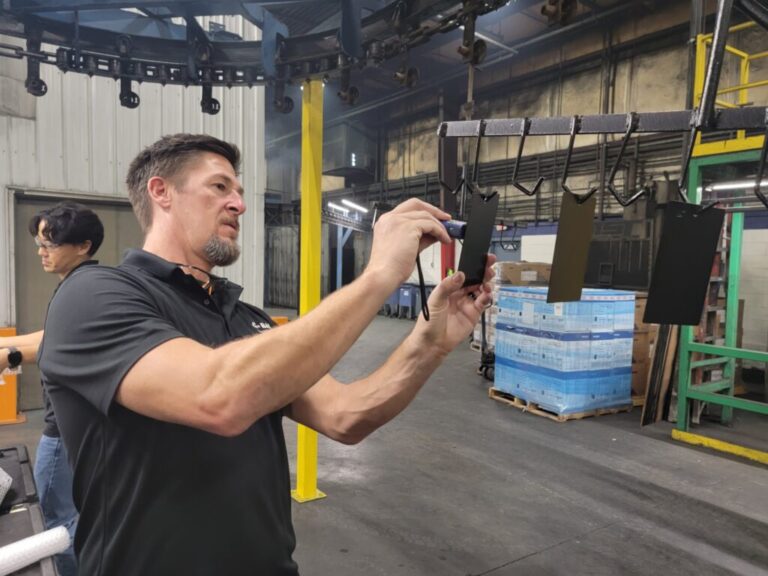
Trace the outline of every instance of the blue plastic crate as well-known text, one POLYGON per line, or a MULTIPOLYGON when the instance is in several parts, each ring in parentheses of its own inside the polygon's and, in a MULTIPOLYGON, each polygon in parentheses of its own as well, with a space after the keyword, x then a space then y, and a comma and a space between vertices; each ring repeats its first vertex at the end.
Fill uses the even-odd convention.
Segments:
POLYGON ((411 284, 402 284, 399 290, 398 303, 398 317, 403 318, 415 318, 417 311, 417 307, 416 307, 419 288, 411 284))
POLYGON ((383 306, 381 313, 389 317, 398 315, 398 309, 399 293, 400 289, 398 288, 388 297, 383 306))

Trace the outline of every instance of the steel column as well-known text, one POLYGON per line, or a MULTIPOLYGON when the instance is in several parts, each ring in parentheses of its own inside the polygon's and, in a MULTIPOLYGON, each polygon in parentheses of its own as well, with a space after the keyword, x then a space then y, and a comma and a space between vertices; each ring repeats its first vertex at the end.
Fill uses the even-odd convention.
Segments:
MULTIPOLYGON (((733 348, 737 346, 740 274, 744 220, 744 213, 732 213, 730 240, 728 255, 728 279, 726 299, 726 320, 725 343, 727 347, 733 348)), ((727 390, 728 395, 733 397, 735 386, 736 360, 732 358, 726 365, 724 373, 725 378, 730 380, 731 385, 727 390)), ((722 412, 722 423, 731 423, 733 411, 730 406, 724 405, 722 412)))
POLYGON ((350 228, 345 228, 337 224, 337 238, 336 283, 336 290, 340 289, 342 285, 343 260, 343 248, 354 230, 350 228))

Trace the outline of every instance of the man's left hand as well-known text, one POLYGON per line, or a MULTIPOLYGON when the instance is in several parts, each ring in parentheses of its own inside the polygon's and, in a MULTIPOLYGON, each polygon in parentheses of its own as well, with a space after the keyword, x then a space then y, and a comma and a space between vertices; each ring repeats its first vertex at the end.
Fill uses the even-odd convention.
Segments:
POLYGON ((447 355, 457 345, 468 337, 479 320, 483 311, 492 304, 491 283, 494 273, 491 266, 496 262, 496 256, 489 254, 487 258, 484 280, 483 284, 463 288, 464 274, 460 272, 444 279, 433 291, 428 301, 430 320, 426 321, 420 314, 414 334, 427 349, 440 355, 447 355))

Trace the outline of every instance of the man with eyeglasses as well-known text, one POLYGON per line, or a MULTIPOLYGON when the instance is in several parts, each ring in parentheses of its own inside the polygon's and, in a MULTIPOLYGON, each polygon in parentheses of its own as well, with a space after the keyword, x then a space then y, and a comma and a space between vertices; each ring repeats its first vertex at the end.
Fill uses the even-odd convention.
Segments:
MULTIPOLYGON (((61 281, 57 290, 68 277, 81 268, 98 263, 91 258, 102 244, 104 233, 103 226, 97 215, 85 206, 71 202, 63 202, 53 207, 40 211, 30 220, 28 230, 33 237, 45 272, 58 275, 61 281)), ((35 480, 47 529, 65 525, 73 539, 79 515, 73 502, 72 491, 73 475, 59 431, 52 405, 44 386, 45 426, 37 449, 34 471, 35 480)), ((35 333, 0 339, 0 371, 35 362, 43 334, 42 330, 35 333)), ((76 576, 77 564, 72 546, 66 552, 55 557, 59 576, 76 576)))

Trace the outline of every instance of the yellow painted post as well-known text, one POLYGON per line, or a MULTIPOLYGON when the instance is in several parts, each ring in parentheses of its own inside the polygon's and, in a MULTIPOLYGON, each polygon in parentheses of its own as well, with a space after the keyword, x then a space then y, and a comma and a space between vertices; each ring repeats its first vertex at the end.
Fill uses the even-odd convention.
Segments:
MULTIPOLYGON (((694 108, 698 108, 703 94, 705 75, 706 75, 707 53, 707 48, 710 41, 711 43, 711 35, 698 34, 696 42, 697 47, 696 52, 694 78, 694 98, 693 104, 694 108)), ((696 135, 696 146, 701 145, 701 132, 696 135)))
MULTIPOLYGON (((741 58, 740 75, 740 82, 742 86, 749 84, 750 72, 750 59, 748 55, 741 58)), ((746 106, 748 102, 748 89, 739 90, 738 99, 739 106, 746 106)), ((746 130, 741 130, 737 132, 737 138, 741 140, 746 139, 746 130)))
MULTIPOLYGON (((322 165, 323 123, 323 85, 321 80, 304 81, 302 105, 301 176, 300 272, 299 315, 306 314, 319 304, 321 297, 321 220, 322 200, 321 187, 322 165)), ((305 502, 325 497, 317 488, 317 432, 302 425, 298 425, 297 438, 296 489, 292 491, 292 497, 298 502, 305 502)))

